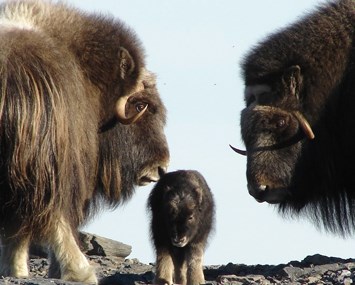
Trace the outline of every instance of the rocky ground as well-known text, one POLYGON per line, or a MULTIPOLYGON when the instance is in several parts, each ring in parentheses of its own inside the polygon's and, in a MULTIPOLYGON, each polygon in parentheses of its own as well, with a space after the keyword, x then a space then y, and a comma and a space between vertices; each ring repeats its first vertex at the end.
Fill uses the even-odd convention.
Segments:
MULTIPOLYGON (((214 285, 221 284, 228 285, 267 284, 312 284, 316 285, 321 284, 355 284, 355 259, 351 259, 347 260, 319 255, 307 256, 303 261, 293 261, 286 264, 274 265, 255 265, 233 264, 205 266, 204 271, 206 280, 206 284, 214 285)), ((90 261, 95 267, 101 285, 128 285, 151 284, 154 277, 154 264, 144 264, 135 259, 128 259, 127 257, 130 253, 131 247, 115 241, 104 239, 100 237, 86 234, 82 236, 82 246, 90 261)), ((0 285, 5 284, 48 285, 73 285, 78 283, 46 278, 48 267, 48 262, 46 258, 41 257, 44 253, 37 247, 32 250, 30 263, 31 277, 27 279, 19 279, 7 277, 0 278, 0 285)))

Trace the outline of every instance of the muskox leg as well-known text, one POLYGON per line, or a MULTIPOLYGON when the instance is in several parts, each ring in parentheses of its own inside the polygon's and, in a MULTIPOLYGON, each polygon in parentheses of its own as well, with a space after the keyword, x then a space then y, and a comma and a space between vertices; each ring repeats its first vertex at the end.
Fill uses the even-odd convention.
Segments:
POLYGON ((178 257, 173 260, 174 264, 174 268, 175 272, 174 277, 175 277, 174 282, 177 284, 186 285, 186 284, 190 285, 191 284, 187 283, 187 263, 184 255, 182 259, 180 256, 176 256, 178 257))
POLYGON ((28 266, 28 257, 30 239, 27 237, 14 236, 16 237, 10 238, 1 237, 1 244, 0 267, 0 276, 11 276, 20 278, 21 277, 28 277, 29 273, 28 266))
POLYGON ((51 278, 53 278, 60 279, 61 277, 60 263, 58 261, 55 256, 55 255, 51 249, 49 252, 49 254, 50 264, 48 272, 48 276, 51 278))
POLYGON ((173 277, 174 267, 172 258, 168 250, 166 249, 159 249, 158 247, 157 251, 156 272, 154 283, 159 284, 169 285, 173 284, 173 277))
POLYGON ((187 284, 191 285, 195 285, 204 284, 205 280, 203 270, 203 259, 204 251, 201 245, 197 245, 193 247, 192 246, 187 257, 187 284))
POLYGON ((52 254, 52 259, 55 263, 51 269, 51 274, 57 275, 59 271, 61 274, 61 279, 71 281, 76 281, 86 283, 92 283, 97 284, 97 279, 93 269, 84 255, 80 250, 70 225, 62 218, 57 222, 57 227, 53 230, 53 234, 49 238, 49 243, 51 246, 52 254), (56 268, 59 264, 61 269, 56 268))

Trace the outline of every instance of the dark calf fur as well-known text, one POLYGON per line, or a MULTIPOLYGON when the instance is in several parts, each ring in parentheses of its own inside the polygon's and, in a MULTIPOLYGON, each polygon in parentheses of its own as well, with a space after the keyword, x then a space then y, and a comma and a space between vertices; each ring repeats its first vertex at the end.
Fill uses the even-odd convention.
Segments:
POLYGON ((173 282, 186 285, 199 284, 204 283, 204 276, 202 267, 204 250, 206 246, 208 237, 214 224, 214 203, 212 194, 203 176, 198 171, 185 171, 181 170, 166 174, 157 184, 150 194, 148 206, 152 214, 151 227, 151 235, 156 251, 156 274, 155 283, 160 284, 172 284, 173 282))

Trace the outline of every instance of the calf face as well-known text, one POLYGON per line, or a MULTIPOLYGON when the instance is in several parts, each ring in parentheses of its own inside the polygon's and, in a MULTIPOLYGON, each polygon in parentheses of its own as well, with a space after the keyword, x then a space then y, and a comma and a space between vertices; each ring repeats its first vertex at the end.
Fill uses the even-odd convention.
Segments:
POLYGON ((164 206, 166 229, 169 234, 171 243, 173 246, 180 247, 184 247, 192 240, 193 240, 199 228, 199 224, 201 220, 200 213, 201 194, 201 189, 197 187, 193 187, 184 185, 183 191, 174 191, 170 188, 166 193, 164 199, 164 206))

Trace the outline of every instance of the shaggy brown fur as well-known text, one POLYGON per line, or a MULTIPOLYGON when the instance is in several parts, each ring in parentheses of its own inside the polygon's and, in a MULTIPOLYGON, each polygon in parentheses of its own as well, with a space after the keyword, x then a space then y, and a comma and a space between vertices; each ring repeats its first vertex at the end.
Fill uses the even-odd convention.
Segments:
POLYGON ((203 263, 203 256, 209 235, 214 223, 214 203, 212 194, 205 180, 201 174, 196 171, 185 171, 181 170, 166 174, 157 184, 152 191, 149 198, 148 207, 152 213, 151 226, 151 235, 156 251, 157 258, 156 271, 156 278, 155 282, 158 284, 171 284, 175 283, 185 285, 204 284, 204 276, 202 267, 203 263))
POLYGON ((242 136, 247 148, 247 175, 249 192, 258 200, 273 203, 280 203, 280 210, 284 212, 303 213, 312 218, 318 225, 322 225, 328 230, 345 234, 353 231, 355 224, 355 163, 355 153, 353 139, 355 135, 355 116, 353 115, 355 107, 355 47, 354 42, 355 20, 355 2, 351 0, 339 0, 333 2, 329 2, 290 26, 273 34, 257 45, 247 56, 242 64, 246 90, 245 96, 246 108, 242 111, 241 120, 242 136), (302 114, 308 121, 315 134, 315 139, 296 140, 292 145, 277 149, 260 151, 261 148, 281 143, 304 134, 300 121, 295 114, 302 114))
POLYGON ((58 264, 61 268, 52 268, 53 274, 64 279, 86 282, 96 282, 96 278, 89 265, 79 250, 74 233, 77 228, 105 204, 114 207, 131 196, 135 185, 141 185, 159 178, 159 172, 165 172, 169 157, 167 144, 163 131, 165 123, 165 109, 156 89, 154 76, 145 70, 144 53, 140 43, 133 31, 117 20, 97 15, 87 14, 66 5, 35 1, 10 1, 0 5, 0 156, 0 222, 2 249, 0 261, 0 275, 28 276, 27 266, 28 244, 32 241, 48 244, 53 252, 53 264, 58 264), (119 97, 133 93, 126 106, 127 113, 138 112, 143 104, 148 104, 148 109, 138 121, 131 125, 123 125, 115 120, 115 104, 119 97), (138 85, 143 87, 136 92, 138 85))

